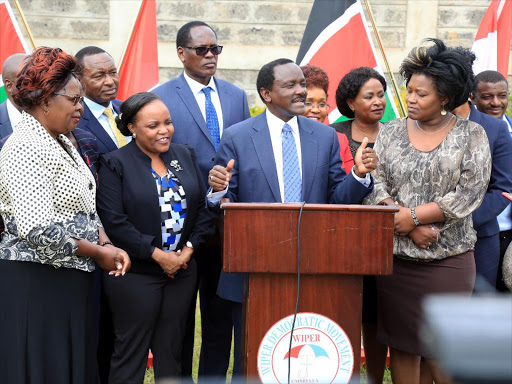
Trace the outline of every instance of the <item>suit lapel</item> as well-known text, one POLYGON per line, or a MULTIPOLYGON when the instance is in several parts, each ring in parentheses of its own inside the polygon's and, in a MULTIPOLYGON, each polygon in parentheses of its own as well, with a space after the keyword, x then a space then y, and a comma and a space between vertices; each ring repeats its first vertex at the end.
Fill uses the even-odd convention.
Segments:
POLYGON ((228 89, 222 83, 218 81, 214 78, 214 79, 219 95, 220 102, 221 104, 223 124, 223 129, 225 129, 231 125, 232 125, 231 121, 229 120, 231 109, 230 97, 231 95, 228 89))
POLYGON ((180 80, 176 86, 178 95, 182 100, 186 108, 187 108, 201 130, 213 146, 213 143, 205 121, 200 109, 194 96, 184 77, 183 73, 179 78, 180 80))
POLYGON ((102 142, 110 151, 117 149, 116 145, 96 118, 92 113, 87 105, 84 105, 84 111, 82 119, 86 121, 84 128, 88 129, 92 133, 96 136, 98 140, 102 142))
POLYGON ((0 138, 4 138, 12 133, 12 128, 7 110, 7 105, 5 101, 3 104, 0 104, 0 138))
POLYGON ((316 171, 317 165, 318 140, 314 136, 312 127, 308 126, 308 121, 301 117, 298 117, 298 124, 301 143, 302 161, 302 169, 303 201, 308 201, 308 197, 312 186, 316 171))
POLYGON ((275 202, 282 202, 277 175, 277 172, 269 129, 266 122, 266 113, 262 113, 254 120, 255 122, 253 128, 256 132, 252 136, 253 142, 257 156, 270 188, 274 196, 275 202))

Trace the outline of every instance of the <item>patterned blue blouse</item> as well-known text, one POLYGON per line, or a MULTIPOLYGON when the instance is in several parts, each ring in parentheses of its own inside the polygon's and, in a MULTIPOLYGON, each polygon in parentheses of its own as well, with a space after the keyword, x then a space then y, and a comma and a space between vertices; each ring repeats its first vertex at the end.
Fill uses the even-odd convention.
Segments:
POLYGON ((162 250, 167 251, 174 251, 179 243, 186 215, 187 205, 185 196, 185 192, 178 178, 168 169, 167 174, 161 177, 152 169, 151 169, 156 185, 159 197, 159 203, 161 210, 162 250))

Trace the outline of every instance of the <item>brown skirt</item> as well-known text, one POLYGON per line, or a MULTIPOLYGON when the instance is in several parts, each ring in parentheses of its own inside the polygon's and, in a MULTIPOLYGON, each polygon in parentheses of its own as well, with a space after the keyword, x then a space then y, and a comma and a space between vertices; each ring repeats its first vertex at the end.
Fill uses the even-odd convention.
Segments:
POLYGON ((378 340, 387 345, 398 350, 430 358, 429 354, 419 341, 419 328, 422 321, 422 300, 426 295, 441 293, 459 293, 466 296, 471 296, 473 290, 476 274, 475 270, 474 251, 467 252, 444 259, 428 262, 407 261, 394 256, 393 275, 377 277, 378 307, 378 331, 377 336, 378 340))

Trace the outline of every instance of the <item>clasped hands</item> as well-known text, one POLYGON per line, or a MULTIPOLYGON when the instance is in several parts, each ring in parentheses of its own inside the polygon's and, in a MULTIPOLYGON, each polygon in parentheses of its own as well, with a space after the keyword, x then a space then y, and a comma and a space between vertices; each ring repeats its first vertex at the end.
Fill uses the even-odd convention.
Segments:
POLYGON ((166 252, 156 247, 153 252, 152 257, 160 266, 168 277, 174 279, 177 273, 181 269, 188 269, 188 264, 187 264, 190 260, 193 253, 193 249, 186 246, 184 246, 182 250, 166 252))
POLYGON ((400 236, 409 236, 418 247, 422 249, 427 249, 435 243, 439 241, 440 235, 440 230, 437 226, 430 224, 421 225, 416 226, 412 217, 410 208, 406 208, 395 203, 393 203, 399 207, 400 211, 394 215, 394 225, 395 233, 400 236))

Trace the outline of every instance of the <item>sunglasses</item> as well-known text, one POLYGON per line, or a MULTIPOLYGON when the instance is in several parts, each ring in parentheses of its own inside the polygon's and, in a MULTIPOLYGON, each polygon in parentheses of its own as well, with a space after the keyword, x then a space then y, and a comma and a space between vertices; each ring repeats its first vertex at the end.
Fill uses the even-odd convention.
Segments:
POLYGON ((54 93, 54 95, 58 95, 67 97, 71 99, 72 99, 74 107, 79 101, 82 106, 85 104, 84 103, 84 97, 82 96, 75 95, 71 95, 60 93, 54 93))
POLYGON ((211 51, 213 55, 218 55, 222 52, 223 46, 217 45, 216 45, 208 47, 206 46, 200 46, 194 47, 186 46, 183 48, 191 49, 195 50, 196 55, 200 56, 204 56, 210 51, 211 51))

